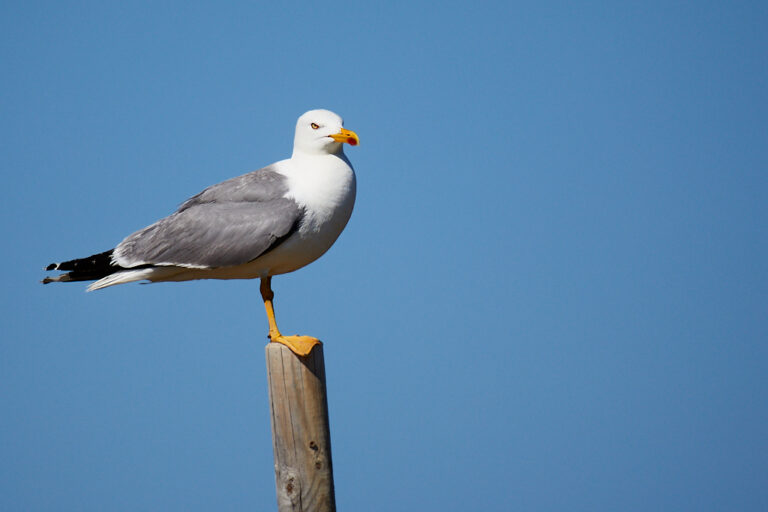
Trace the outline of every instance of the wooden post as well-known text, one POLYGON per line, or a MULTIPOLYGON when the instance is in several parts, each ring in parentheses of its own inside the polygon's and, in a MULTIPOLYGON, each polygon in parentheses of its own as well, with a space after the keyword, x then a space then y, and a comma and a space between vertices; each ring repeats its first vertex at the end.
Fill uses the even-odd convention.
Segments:
POLYGON ((335 503, 324 362, 322 346, 316 346, 307 357, 299 357, 281 343, 270 343, 265 347, 266 355, 278 507, 278 512, 336 512, 335 503))

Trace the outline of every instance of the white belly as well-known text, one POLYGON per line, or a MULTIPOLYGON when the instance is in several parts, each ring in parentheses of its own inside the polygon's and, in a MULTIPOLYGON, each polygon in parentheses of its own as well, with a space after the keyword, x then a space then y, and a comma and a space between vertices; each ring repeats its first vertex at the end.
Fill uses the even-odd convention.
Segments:
POLYGON ((343 230, 351 216, 355 198, 353 190, 341 205, 334 210, 331 215, 324 217, 316 216, 317 212, 307 211, 304 221, 298 231, 273 250, 249 264, 259 271, 259 276, 283 274, 294 271, 314 261, 324 254, 335 242, 343 230))

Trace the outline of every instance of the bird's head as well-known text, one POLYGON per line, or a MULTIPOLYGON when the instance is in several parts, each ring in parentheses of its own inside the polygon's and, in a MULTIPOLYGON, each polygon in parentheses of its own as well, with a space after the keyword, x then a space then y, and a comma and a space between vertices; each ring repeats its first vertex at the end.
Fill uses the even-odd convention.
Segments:
POLYGON ((319 109, 307 112, 300 117, 297 122, 294 143, 294 153, 311 154, 334 154, 342 152, 344 142, 354 146, 359 144, 359 139, 356 133, 343 127, 343 121, 341 117, 331 111, 319 109))

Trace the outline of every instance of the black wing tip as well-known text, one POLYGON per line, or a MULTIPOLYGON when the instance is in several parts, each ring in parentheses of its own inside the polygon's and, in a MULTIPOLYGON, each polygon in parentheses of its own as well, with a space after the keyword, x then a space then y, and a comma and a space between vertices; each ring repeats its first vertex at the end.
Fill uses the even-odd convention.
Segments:
POLYGON ((43 285, 48 284, 54 282, 63 282, 72 281, 71 277, 69 273, 65 274, 61 274, 57 276, 51 277, 46 277, 40 281, 43 285))
POLYGON ((46 277, 42 280, 42 284, 47 284, 55 282, 90 281, 97 280, 124 269, 124 268, 112 262, 112 257, 113 249, 100 253, 91 256, 57 263, 52 263, 45 267, 45 271, 50 271, 57 270, 66 272, 57 276, 46 277))

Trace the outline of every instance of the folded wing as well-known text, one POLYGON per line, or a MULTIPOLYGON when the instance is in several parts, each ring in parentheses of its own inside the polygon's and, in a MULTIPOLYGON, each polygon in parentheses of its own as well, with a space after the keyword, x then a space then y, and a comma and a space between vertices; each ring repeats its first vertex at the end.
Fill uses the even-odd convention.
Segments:
POLYGON ((128 268, 143 265, 171 265, 195 268, 212 268, 240 265, 255 259, 287 238, 297 229, 303 214, 303 209, 294 200, 283 197, 287 188, 284 176, 268 167, 212 186, 183 203, 177 212, 129 236, 115 248, 113 259, 116 264, 128 268))

